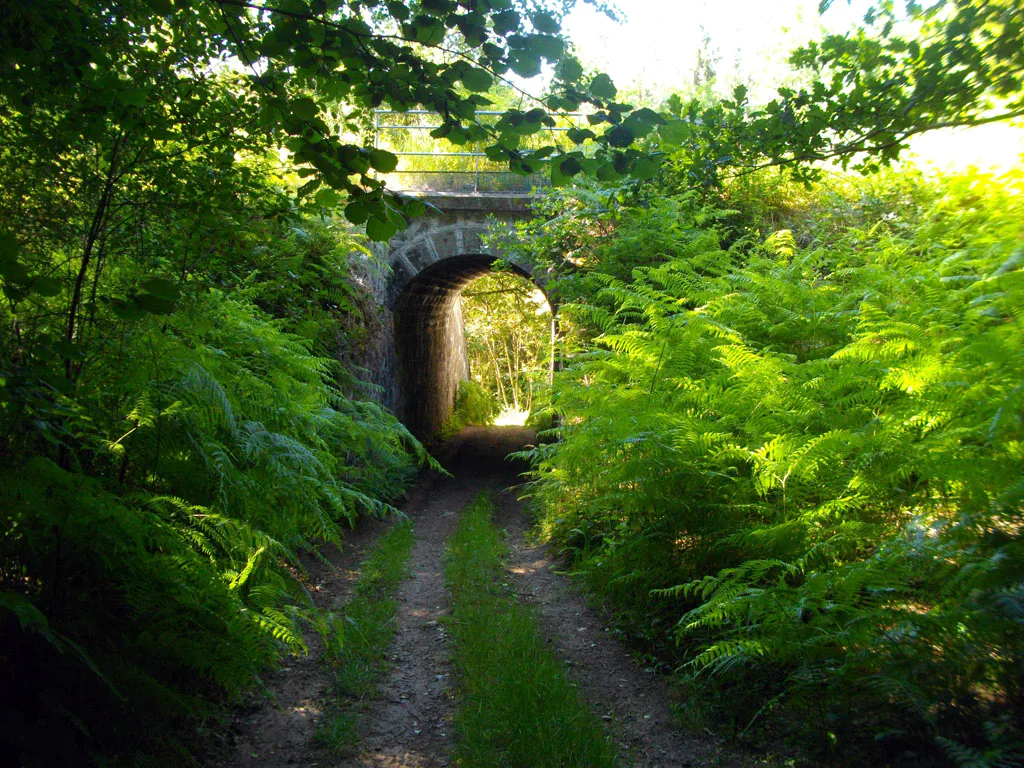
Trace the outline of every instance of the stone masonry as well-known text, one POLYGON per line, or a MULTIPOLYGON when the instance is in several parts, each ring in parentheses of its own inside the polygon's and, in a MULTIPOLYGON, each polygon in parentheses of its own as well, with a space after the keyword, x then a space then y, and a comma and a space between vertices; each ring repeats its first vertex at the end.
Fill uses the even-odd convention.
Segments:
MULTIPOLYGON (((368 270, 366 285, 380 307, 378 324, 362 364, 371 382, 379 386, 383 403, 393 410, 417 437, 428 438, 438 431, 449 414, 460 382, 470 375, 459 295, 463 286, 490 270, 494 260, 503 256, 485 246, 482 239, 493 221, 511 227, 515 221, 529 217, 529 195, 429 195, 422 198, 433 207, 427 215, 412 221, 409 227, 377 252, 381 268, 368 270)), ((542 286, 541 276, 533 274, 532 265, 509 262, 511 268, 542 286)))

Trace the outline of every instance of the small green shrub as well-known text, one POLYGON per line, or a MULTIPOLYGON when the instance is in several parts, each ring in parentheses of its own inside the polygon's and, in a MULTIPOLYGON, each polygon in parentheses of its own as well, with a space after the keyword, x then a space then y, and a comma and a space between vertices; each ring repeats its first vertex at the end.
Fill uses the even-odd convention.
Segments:
POLYGON ((453 408, 441 431, 441 437, 446 438, 456 434, 465 426, 478 425, 490 425, 501 410, 500 405, 493 395, 478 383, 470 379, 460 381, 453 408))

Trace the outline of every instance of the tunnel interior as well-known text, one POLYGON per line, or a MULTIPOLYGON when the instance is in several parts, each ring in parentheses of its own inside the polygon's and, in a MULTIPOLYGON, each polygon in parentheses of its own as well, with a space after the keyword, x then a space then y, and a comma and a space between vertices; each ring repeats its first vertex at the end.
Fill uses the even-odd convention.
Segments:
MULTIPOLYGON (((461 380, 469 378, 469 362, 460 299, 461 290, 475 279, 491 271, 496 259, 492 255, 472 254, 444 258, 423 269, 407 285, 395 305, 395 346, 401 395, 397 414, 414 435, 422 439, 430 438, 439 432, 450 412, 461 380)), ((504 262, 515 273, 533 282, 533 276, 523 268, 504 262)))

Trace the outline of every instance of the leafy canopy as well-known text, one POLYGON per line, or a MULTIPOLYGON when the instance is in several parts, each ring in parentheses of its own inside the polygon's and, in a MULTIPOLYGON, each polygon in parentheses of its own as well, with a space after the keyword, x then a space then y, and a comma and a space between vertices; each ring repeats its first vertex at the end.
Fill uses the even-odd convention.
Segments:
MULTIPOLYGON (((930 3, 906 2, 901 10, 895 0, 884 0, 867 11, 862 28, 829 36, 793 51, 789 63, 807 78, 804 87, 780 88, 777 97, 763 105, 751 104, 745 86, 737 86, 731 98, 712 104, 672 97, 667 105, 673 117, 659 131, 661 145, 676 157, 688 183, 715 184, 722 177, 770 166, 788 166, 797 178, 809 180, 820 176, 820 161, 829 160, 863 171, 873 171, 893 163, 913 135, 938 128, 976 125, 1024 116, 1024 8, 1015 0, 939 0, 930 3)), ((825 11, 833 0, 822 0, 820 10, 825 11)))
MULTIPOLYGON (((50 3, 13 3, 0 10, 0 94, 12 107, 14 120, 35 124, 44 113, 56 124, 40 138, 56 148, 82 137, 120 131, 143 136, 158 146, 178 136, 200 134, 228 153, 260 140, 288 147, 307 182, 301 193, 310 194, 325 188, 345 194, 347 219, 366 226, 374 239, 388 240, 409 217, 424 212, 421 202, 389 192, 373 174, 394 170, 397 159, 392 153, 361 146, 348 138, 373 108, 386 104, 399 111, 420 106, 439 112, 444 124, 434 133, 457 144, 487 140, 489 154, 521 172, 533 171, 555 148, 521 152, 518 142, 550 121, 547 109, 575 109, 586 103, 598 110, 595 120, 616 126, 593 158, 575 152, 558 167, 568 176, 584 168, 609 174, 629 172, 640 160, 640 153, 627 148, 633 135, 661 118, 649 111, 631 114, 629 105, 615 103, 616 90, 607 75, 588 78, 561 35, 560 19, 564 9, 524 0, 427 0, 415 3, 368 0, 137 0, 58 1, 50 3), (532 110, 510 110, 496 127, 485 126, 476 119, 477 108, 491 104, 484 94, 498 78, 536 76, 546 64, 555 68, 556 89, 532 110), (212 109, 202 90, 216 72, 240 72, 233 82, 235 102, 231 110, 212 109), (342 104, 340 119, 330 106, 342 104)), ((326 191, 317 199, 327 205, 340 203, 341 198, 326 191)))

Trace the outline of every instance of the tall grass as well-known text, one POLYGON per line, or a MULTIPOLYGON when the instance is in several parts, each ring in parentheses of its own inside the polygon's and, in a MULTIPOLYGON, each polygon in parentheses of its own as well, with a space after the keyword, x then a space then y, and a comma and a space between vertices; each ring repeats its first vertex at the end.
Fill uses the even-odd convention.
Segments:
POLYGON ((353 596, 342 612, 330 615, 327 620, 330 629, 326 658, 333 676, 332 702, 329 715, 318 730, 317 739, 337 752, 356 743, 359 717, 363 702, 376 693, 378 683, 387 668, 386 652, 394 636, 398 588, 408 574, 408 563, 415 540, 413 527, 410 521, 402 520, 380 538, 362 565, 353 596))
POLYGON ((565 675, 563 666, 544 646, 531 612, 519 603, 503 578, 503 561, 507 551, 499 531, 491 522, 492 502, 488 494, 481 494, 467 507, 446 551, 446 579, 452 598, 451 626, 459 703, 455 721, 459 737, 456 757, 460 766, 552 768, 615 766, 615 750, 565 675))

